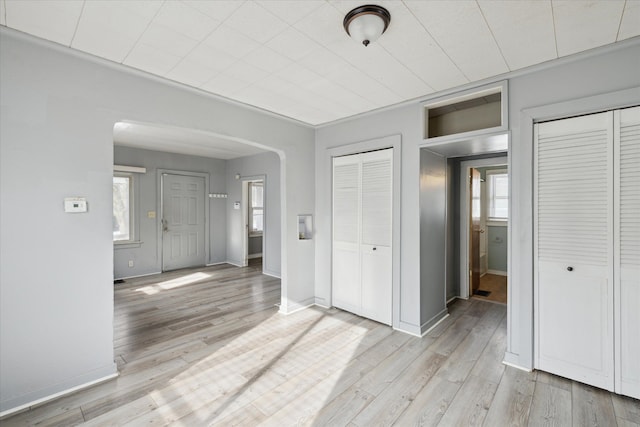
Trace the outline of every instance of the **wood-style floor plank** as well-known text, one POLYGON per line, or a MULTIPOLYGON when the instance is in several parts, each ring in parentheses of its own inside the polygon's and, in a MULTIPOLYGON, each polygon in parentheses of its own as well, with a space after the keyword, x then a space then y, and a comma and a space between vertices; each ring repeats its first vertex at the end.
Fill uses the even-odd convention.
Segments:
POLYGON ((125 281, 115 286, 114 355, 120 374, 118 378, 44 404, 0 421, 1 426, 146 425, 205 426, 385 426, 518 425, 580 426, 597 425, 639 426, 640 402, 542 372, 527 373, 505 366, 502 361, 506 347, 506 306, 474 299, 453 301, 449 308, 449 316, 421 339, 340 310, 314 307, 286 316, 279 314, 280 281, 261 274, 259 264, 241 268, 226 265, 177 271, 125 281))

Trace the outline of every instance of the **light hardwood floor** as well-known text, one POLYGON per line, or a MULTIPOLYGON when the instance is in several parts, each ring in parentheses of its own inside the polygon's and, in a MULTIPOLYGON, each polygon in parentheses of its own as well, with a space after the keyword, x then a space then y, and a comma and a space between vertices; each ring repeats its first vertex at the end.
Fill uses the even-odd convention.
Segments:
POLYGON ((287 316, 278 314, 280 281, 260 274, 260 265, 243 268, 224 266, 179 271, 130 281, 115 287, 115 353, 121 374, 117 379, 59 399, 1 421, 2 426, 27 425, 173 425, 196 426, 211 425, 326 426, 421 425, 462 426, 475 425, 640 426, 640 402, 541 372, 527 373, 501 364, 506 345, 506 306, 477 300, 456 300, 450 307, 450 315, 422 340, 340 310, 312 308, 287 316))

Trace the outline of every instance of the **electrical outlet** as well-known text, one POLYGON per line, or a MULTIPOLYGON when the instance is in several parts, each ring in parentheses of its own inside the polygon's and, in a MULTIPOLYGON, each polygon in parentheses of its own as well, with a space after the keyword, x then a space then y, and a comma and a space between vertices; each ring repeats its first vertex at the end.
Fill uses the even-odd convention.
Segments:
POLYGON ((128 263, 128 267, 132 268, 133 266, 134 268, 134 262, 133 260, 129 260, 128 263))

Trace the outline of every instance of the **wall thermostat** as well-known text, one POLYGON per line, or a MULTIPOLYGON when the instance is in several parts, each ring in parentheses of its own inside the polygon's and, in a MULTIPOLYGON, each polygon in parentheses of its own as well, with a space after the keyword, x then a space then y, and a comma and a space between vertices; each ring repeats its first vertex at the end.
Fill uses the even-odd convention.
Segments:
POLYGON ((76 198, 64 198, 64 211, 68 213, 83 213, 87 212, 88 208, 86 198, 74 197, 76 198))

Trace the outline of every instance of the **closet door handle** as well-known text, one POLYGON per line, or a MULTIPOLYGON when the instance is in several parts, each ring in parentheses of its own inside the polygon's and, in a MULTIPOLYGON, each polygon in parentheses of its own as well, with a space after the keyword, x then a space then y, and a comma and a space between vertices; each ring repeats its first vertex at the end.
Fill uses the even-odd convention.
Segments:
POLYGON ((569 271, 569 272, 573 271, 573 267, 569 266, 567 267, 567 271, 569 271))
POLYGON ((372 250, 375 251, 378 249, 375 247, 373 247, 372 250))

